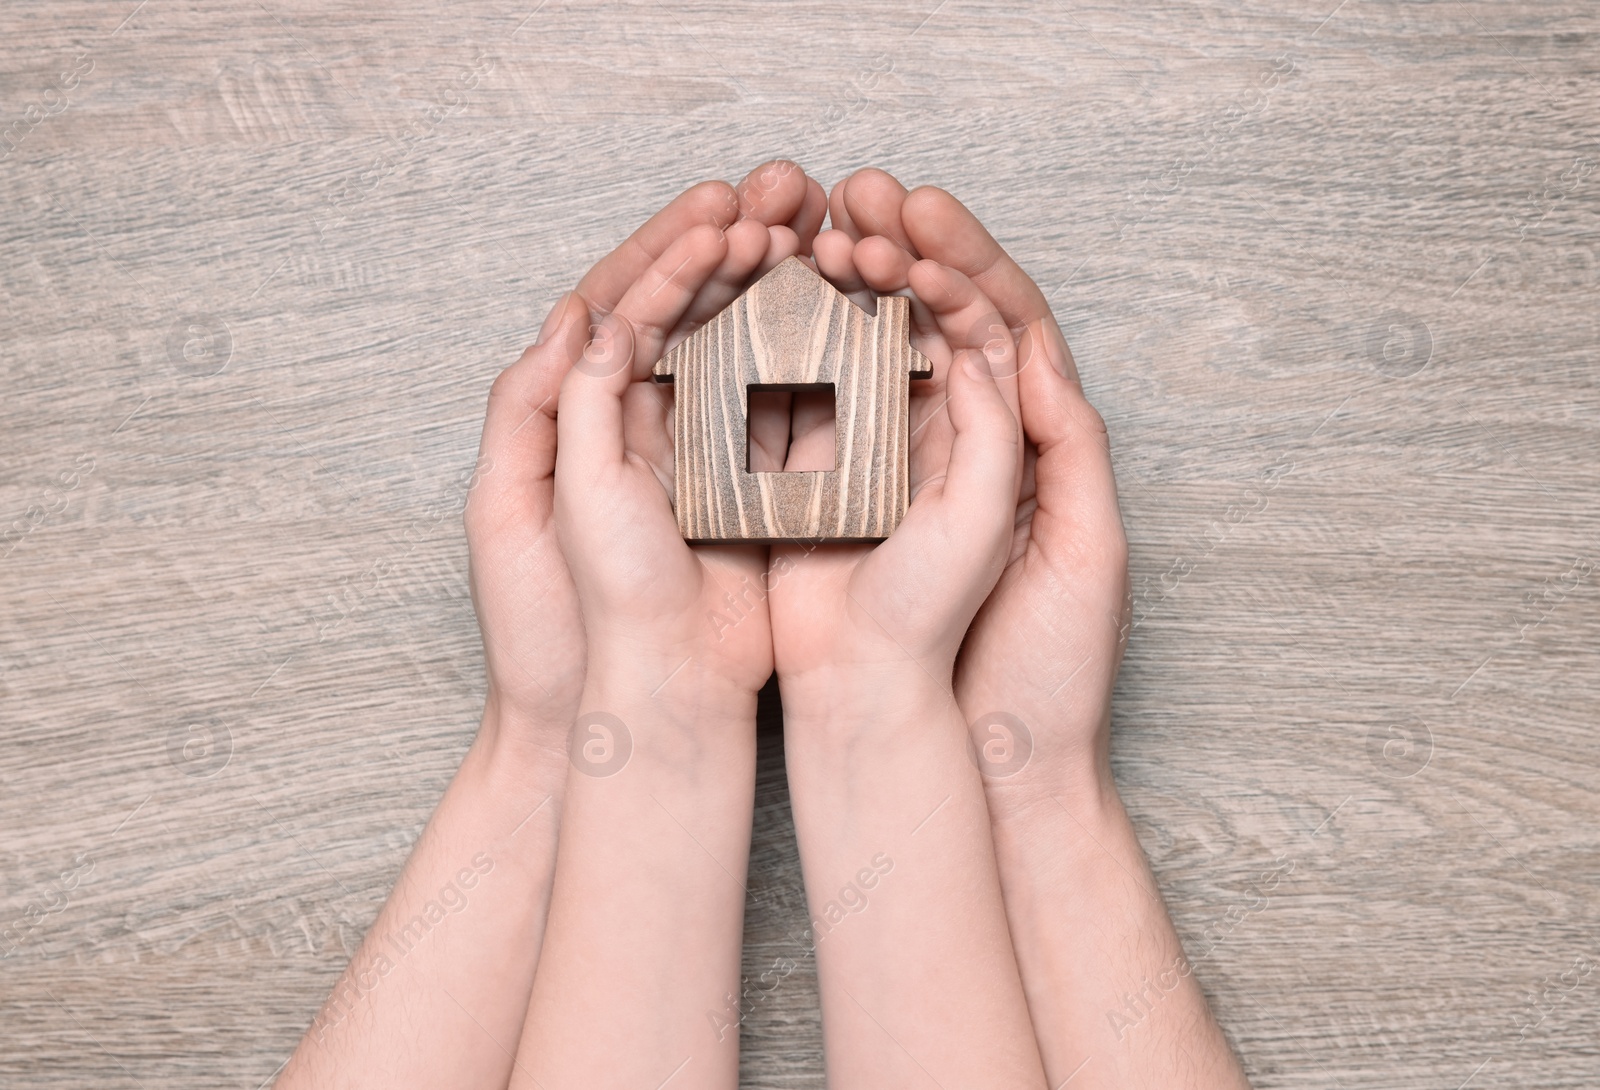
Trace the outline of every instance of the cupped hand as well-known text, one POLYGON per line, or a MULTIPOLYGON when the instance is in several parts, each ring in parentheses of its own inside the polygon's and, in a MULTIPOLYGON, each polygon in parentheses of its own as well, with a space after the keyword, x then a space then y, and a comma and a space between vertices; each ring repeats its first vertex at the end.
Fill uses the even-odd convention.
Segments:
MULTIPOLYGON (((962 634, 990 590, 1005 561, 1020 473, 1020 430, 994 375, 1013 369, 1014 348, 1007 330, 981 320, 995 309, 977 286, 960 272, 928 260, 907 266, 907 283, 913 294, 917 344, 933 365, 933 378, 912 383, 911 458, 913 499, 898 529, 877 546, 791 544, 773 547, 770 575, 774 649, 786 696, 809 689, 821 696, 846 673, 882 679, 882 669, 924 676, 946 691, 962 634)), ((791 471, 815 468, 833 451, 833 427, 824 414, 797 403, 787 466, 791 471)), ((824 275, 837 265, 820 236, 816 256, 824 275)))
POLYGON ((1028 446, 1005 569, 969 630, 956 668, 956 694, 981 750, 989 742, 1032 745, 1027 767, 993 786, 1053 792, 1067 779, 1085 772, 1109 782, 1110 699, 1129 626, 1127 551, 1104 421, 1085 398, 1073 359, 1043 293, 964 205, 944 190, 928 187, 909 192, 883 171, 862 170, 834 188, 829 200, 834 231, 817 239, 817 258, 847 256, 860 285, 882 293, 905 289, 920 258, 936 261, 964 273, 993 303, 1018 344, 1015 387, 1028 446), (1016 729, 1007 716, 1021 720, 1032 740, 1001 736, 1016 729))
POLYGON ((582 359, 594 326, 612 313, 669 250, 694 228, 725 231, 728 253, 664 329, 645 331, 669 340, 679 339, 724 307, 742 290, 753 271, 774 265, 793 252, 809 252, 826 210, 826 194, 793 163, 778 160, 754 169, 736 188, 721 182, 704 182, 682 193, 597 264, 552 309, 535 344, 496 378, 490 393, 478 459, 464 515, 470 555, 470 585, 485 647, 491 712, 504 713, 523 726, 519 738, 543 747, 562 748, 578 707, 585 673, 585 638, 576 590, 554 526, 557 407, 562 380, 582 359))
POLYGON ((557 429, 561 455, 556 464, 555 522, 580 604, 587 637, 588 667, 611 681, 622 678, 653 696, 686 666, 752 694, 762 686, 772 669, 770 630, 763 596, 747 593, 762 582, 767 552, 760 546, 690 547, 681 538, 672 505, 673 459, 669 393, 649 380, 651 368, 704 286, 720 278, 740 285, 760 266, 770 247, 766 229, 741 232, 737 223, 725 231, 713 225, 698 225, 681 236, 641 275, 612 312, 601 318, 578 363, 563 380, 557 429), (726 624, 723 610, 736 593, 745 604, 737 624, 726 624))

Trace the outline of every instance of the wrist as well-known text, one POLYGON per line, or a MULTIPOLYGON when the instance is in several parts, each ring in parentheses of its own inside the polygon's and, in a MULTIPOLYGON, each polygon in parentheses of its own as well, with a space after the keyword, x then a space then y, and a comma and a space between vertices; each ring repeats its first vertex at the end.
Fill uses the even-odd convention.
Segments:
POLYGON ((680 773, 698 778, 707 772, 724 775, 728 783, 742 782, 743 775, 733 775, 748 765, 753 776, 757 691, 688 656, 676 662, 660 659, 623 664, 611 656, 593 656, 566 756, 575 770, 596 777, 607 778, 626 767, 658 773, 680 773))
POLYGON ((1085 772, 1065 778, 1048 791, 1037 785, 1016 786, 986 778, 985 787, 995 852, 1003 873, 1035 876, 1023 884, 1049 883, 1048 875, 1071 876, 1073 881, 1084 882, 1108 865, 1116 869, 1131 831, 1128 817, 1110 773, 1085 772))
MULTIPOLYGON (((1043 820, 1066 820, 1090 828, 1101 827, 1107 820, 1123 813, 1122 804, 1108 761, 1102 761, 1093 753, 1079 752, 1066 759, 1038 760, 1036 754, 1027 767, 1013 775, 996 775, 980 760, 992 822, 998 832, 1002 826, 1027 827, 1043 820)), ((974 748, 981 753, 983 739, 974 740, 974 748)))
POLYGON ((730 674, 724 664, 691 647, 661 649, 613 644, 590 647, 588 669, 577 713, 612 707, 634 709, 654 707, 673 717, 693 716, 715 721, 753 719, 755 701, 762 684, 730 674))
POLYGON ((558 795, 565 781, 567 758, 567 740, 572 724, 570 715, 559 716, 531 714, 503 700, 492 689, 487 697, 478 733, 463 762, 463 769, 481 778, 487 791, 520 799, 532 795, 558 795))
POLYGON ((780 675, 786 745, 791 765, 841 765, 840 774, 901 761, 920 748, 963 748, 967 746, 965 724, 952 694, 913 664, 906 669, 845 673, 829 679, 813 676, 799 682, 780 675))
POLYGON ((899 653, 885 660, 819 664, 802 671, 778 670, 785 725, 810 730, 871 729, 872 725, 955 705, 948 666, 942 669, 936 664, 922 664, 899 653))
POLYGON ((769 646, 770 636, 753 628, 725 638, 708 637, 700 620, 688 620, 668 626, 640 626, 617 622, 589 624, 586 657, 585 687, 603 686, 608 692, 628 697, 643 696, 672 700, 691 698, 740 705, 763 687, 772 672, 771 655, 758 653, 769 646))
POLYGON ((1047 690, 1015 676, 994 676, 994 671, 967 670, 957 677, 956 693, 979 755, 993 809, 1025 810, 1060 799, 1091 806, 1116 793, 1109 760, 1111 713, 1109 681, 1082 676, 1069 677, 1067 682, 1052 681, 1047 690))

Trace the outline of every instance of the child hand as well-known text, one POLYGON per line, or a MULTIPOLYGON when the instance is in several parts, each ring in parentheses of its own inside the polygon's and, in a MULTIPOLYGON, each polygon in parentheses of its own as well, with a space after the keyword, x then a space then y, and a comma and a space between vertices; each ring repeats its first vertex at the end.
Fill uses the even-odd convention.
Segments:
POLYGON ((673 457, 666 392, 649 380, 650 369, 663 352, 668 332, 682 320, 700 291, 725 266, 742 282, 767 253, 767 231, 760 227, 746 239, 740 223, 724 231, 713 225, 696 225, 666 249, 599 324, 580 361, 563 382, 557 426, 562 455, 556 466, 556 523, 582 607, 593 676, 652 695, 687 666, 688 675, 754 693, 771 673, 771 644, 764 600, 748 590, 759 585, 767 561, 763 547, 690 547, 682 540, 672 507, 673 457), (718 623, 735 594, 743 604, 737 625, 718 623))
MULTIPOLYGON (((995 308, 967 276, 929 260, 908 267, 917 343, 933 366, 933 378, 914 382, 911 453, 913 499, 899 527, 879 546, 774 546, 770 572, 773 643, 782 690, 790 796, 810 907, 830 1086, 1044 1086, 1043 1070, 1006 924, 983 785, 967 749, 968 726, 950 688, 960 640, 1005 562, 1020 475, 1022 432, 994 374, 1015 371, 1010 332, 986 318, 995 308), (866 860, 894 870, 896 887, 848 922, 832 891, 846 904, 866 860)), ((815 468, 814 454, 832 450, 834 430, 800 403, 788 469, 815 468)), ((825 273, 837 255, 820 235, 815 253, 825 273)))
POLYGON ((855 243, 853 255, 862 283, 880 291, 899 289, 918 255, 963 270, 992 300, 1019 343, 1017 388, 1028 449, 1010 556, 997 585, 973 622, 956 667, 956 689, 984 783, 1009 928, 1048 1082, 1056 1087, 1084 1073, 1084 1086, 1249 1085, 1237 1060, 1211 1014, 1113 783, 1109 761, 1110 701, 1129 625, 1127 553, 1104 423, 1085 398, 1069 351, 1042 293, 965 207, 941 189, 923 188, 909 194, 887 173, 862 170, 833 191, 831 212, 855 243), (1122 994, 1176 966, 1162 986, 1161 1027, 1138 1048, 1105 1048, 1104 996, 1122 994))
MULTIPOLYGON (((1020 430, 994 375, 1014 371, 1014 349, 1006 328, 981 320, 995 309, 972 281, 959 272, 928 260, 908 267, 907 282, 914 294, 915 342, 933 365, 933 378, 913 383, 911 427, 911 505, 890 539, 875 547, 786 545, 774 548, 771 567, 774 648, 786 695, 812 691, 820 698, 840 676, 909 668, 920 686, 931 678, 947 692, 952 664, 966 628, 1004 564, 1020 474, 1020 430)), ((833 428, 797 405, 788 469, 810 468, 818 453, 833 449, 833 428)), ((817 260, 825 274, 838 266, 836 248, 828 243, 830 232, 818 237, 817 260)))

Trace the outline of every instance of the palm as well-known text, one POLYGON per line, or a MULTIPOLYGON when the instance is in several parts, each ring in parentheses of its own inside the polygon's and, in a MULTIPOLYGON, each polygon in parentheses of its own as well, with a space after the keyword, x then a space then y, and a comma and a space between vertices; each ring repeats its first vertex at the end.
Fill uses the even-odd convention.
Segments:
POLYGON ((859 566, 872 549, 868 546, 834 545, 784 545, 772 549, 772 651, 782 673, 805 674, 832 660, 842 635, 853 622, 846 608, 859 566))
POLYGON ((648 379, 633 383, 625 396, 625 455, 612 480, 598 484, 606 503, 585 505, 582 517, 592 525, 584 535, 596 564, 613 574, 605 587, 617 614, 636 617, 655 631, 672 631, 686 653, 706 659, 705 665, 739 683, 759 689, 771 672, 771 636, 764 608, 758 608, 762 573, 766 566, 766 550, 759 547, 689 547, 681 537, 668 492, 673 480, 673 456, 664 389, 648 379))
POLYGON ((497 498, 498 509, 487 514, 471 538, 470 584, 484 639, 487 665, 494 689, 534 723, 569 723, 577 712, 584 671, 584 637, 576 591, 558 543, 552 519, 553 480, 547 476, 533 488, 497 498))
MULTIPOLYGON (((1124 643, 1123 612, 1127 582, 1126 564, 1114 548, 1109 548, 1092 501, 1068 488, 1046 489, 1044 499, 1026 493, 1020 503, 1010 559, 993 592, 975 618, 957 663, 956 688, 958 698, 976 717, 1007 709, 999 706, 1017 693, 1036 694, 1042 712, 1084 711, 1083 715, 1050 716, 1053 722, 1065 723, 1072 736, 1057 739, 1066 747, 1089 741, 1101 725, 1094 709, 1106 707, 1124 643)), ((1035 463, 1035 472, 1053 481, 1063 476, 1065 453, 1059 448, 1035 463)))
MULTIPOLYGON (((1009 341, 985 344, 986 326, 972 317, 993 308, 963 279, 952 293, 948 271, 938 279, 948 281, 933 307, 919 302, 913 309, 912 343, 932 363, 932 377, 911 384, 909 422, 909 481, 913 504, 900 528, 882 546, 785 546, 772 550, 773 648, 781 673, 802 674, 844 655, 861 665, 923 658, 946 641, 941 635, 958 615, 963 628, 971 614, 952 598, 948 617, 935 604, 950 598, 942 586, 947 559, 952 555, 951 520, 938 514, 956 431, 947 407, 951 365, 957 350, 1010 352, 1009 341)), ((835 446, 835 418, 828 403, 796 397, 793 409, 793 440, 782 468, 791 471, 813 470, 829 465, 835 446)))
MULTIPOLYGON (((878 551, 869 546, 827 545, 819 546, 785 546, 772 550, 773 595, 781 622, 773 627, 773 653, 786 672, 801 673, 833 658, 842 639, 854 646, 872 645, 887 632, 892 638, 901 619, 895 601, 885 599, 884 589, 898 584, 889 572, 876 578, 870 565, 878 551)), ((933 365, 933 377, 913 381, 910 387, 908 469, 911 496, 915 497, 925 483, 943 474, 952 437, 949 418, 939 411, 946 399, 946 377, 953 352, 936 325, 919 320, 912 331, 912 343, 933 365)), ((832 464, 835 447, 835 418, 831 402, 798 395, 792 406, 792 436, 766 438, 772 466, 793 472, 819 469, 832 464), (790 439, 786 456, 782 451, 783 439, 790 439)))
MULTIPOLYGON (((495 381, 485 422, 478 479, 469 495, 466 512, 471 588, 482 631, 492 699, 507 704, 530 722, 564 728, 576 715, 585 673, 585 639, 576 587, 554 527, 557 392, 564 377, 584 352, 593 308, 600 315, 614 310, 660 257, 697 225, 718 224, 727 230, 729 259, 661 328, 661 336, 683 334, 726 305, 758 262, 774 263, 791 252, 808 250, 825 213, 825 195, 792 163, 768 163, 751 172, 736 191, 718 183, 704 183, 684 192, 587 273, 576 292, 562 299, 541 332, 540 342, 495 381)), ((691 570, 699 587, 703 568, 697 565, 691 570)))

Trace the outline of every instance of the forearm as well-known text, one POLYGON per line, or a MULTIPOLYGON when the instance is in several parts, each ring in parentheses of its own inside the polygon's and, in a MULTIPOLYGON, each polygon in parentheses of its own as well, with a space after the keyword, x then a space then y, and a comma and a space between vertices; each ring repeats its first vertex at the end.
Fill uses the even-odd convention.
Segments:
POLYGON ((731 686, 691 661, 676 673, 633 662, 625 669, 592 668, 579 717, 580 735, 594 734, 594 757, 575 756, 563 809, 555 898, 512 1086, 557 1090, 652 1087, 671 1077, 673 1088, 734 1088, 738 1077, 738 1035, 719 1035, 713 1018, 737 989, 755 768, 755 693, 731 686), (614 749, 607 754, 603 735, 584 728, 598 714, 607 715, 614 749), (653 679, 672 677, 656 696, 653 679))
POLYGON ((426 1086, 472 1088, 504 1086, 511 1070, 511 1046, 522 1023, 538 960, 555 863, 556 838, 566 762, 564 754, 525 742, 539 731, 505 721, 491 706, 478 735, 418 841, 389 898, 276 1084, 280 1087, 339 1087, 426 1086))
POLYGON ((1041 1086, 1043 1078, 1007 930, 982 786, 966 747, 966 729, 950 697, 924 678, 922 684, 863 686, 860 700, 839 695, 850 687, 830 684, 813 700, 802 685, 784 685, 786 748, 793 805, 819 973, 829 1086, 838 1089, 919 1084, 930 1076, 942 1086, 1005 1087, 1041 1086))
POLYGON ((1046 1070, 1053 1086, 1071 1078, 1072 1088, 1147 1086, 1238 1088, 1249 1086, 1209 1008, 1170 919, 1132 825, 1103 762, 1087 758, 1072 774, 1045 788, 996 780, 989 785, 995 844, 1011 930, 1046 1070))

